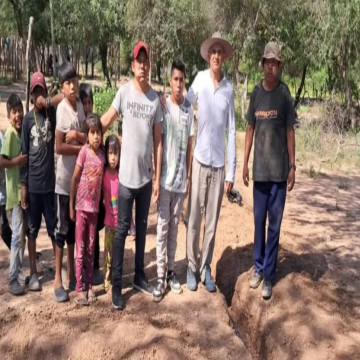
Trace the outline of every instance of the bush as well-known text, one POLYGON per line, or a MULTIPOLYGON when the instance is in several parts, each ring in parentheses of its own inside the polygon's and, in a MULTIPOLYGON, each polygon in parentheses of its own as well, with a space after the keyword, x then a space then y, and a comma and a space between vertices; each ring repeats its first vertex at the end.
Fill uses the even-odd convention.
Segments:
POLYGON ((105 80, 103 88, 93 88, 94 108, 94 112, 101 116, 108 110, 112 103, 115 97, 117 90, 115 87, 109 88, 107 84, 105 80))

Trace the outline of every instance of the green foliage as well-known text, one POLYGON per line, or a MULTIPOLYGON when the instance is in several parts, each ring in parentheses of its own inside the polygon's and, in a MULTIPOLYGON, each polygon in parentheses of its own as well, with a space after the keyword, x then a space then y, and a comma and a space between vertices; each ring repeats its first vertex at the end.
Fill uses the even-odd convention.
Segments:
POLYGON ((110 88, 107 86, 107 82, 105 80, 103 87, 104 88, 98 89, 93 88, 94 108, 95 113, 99 114, 101 116, 109 109, 116 94, 117 89, 114 87, 110 88))

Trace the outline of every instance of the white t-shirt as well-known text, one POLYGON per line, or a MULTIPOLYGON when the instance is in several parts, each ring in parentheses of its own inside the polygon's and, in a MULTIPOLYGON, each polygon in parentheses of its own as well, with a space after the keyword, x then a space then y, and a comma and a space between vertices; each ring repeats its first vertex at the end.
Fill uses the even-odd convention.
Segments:
POLYGON ((164 120, 162 124, 163 142, 163 152, 161 178, 161 186, 170 191, 181 193, 185 193, 186 191, 187 170, 186 163, 186 158, 188 142, 188 138, 194 135, 194 114, 192 105, 188 100, 184 99, 184 102, 180 105, 174 104, 169 96, 166 101, 166 107, 164 111, 164 120))
POLYGON ((152 179, 152 161, 153 139, 153 131, 154 125, 162 121, 162 112, 159 97, 151 87, 147 93, 143 93, 136 90, 131 81, 119 88, 112 104, 117 113, 122 115, 122 142, 119 175, 119 181, 123 186, 134 189, 138 189, 149 183, 152 179))
MULTIPOLYGON (((78 98, 76 102, 76 112, 69 104, 65 98, 59 104, 57 108, 56 117, 57 118, 56 129, 63 133, 67 133, 71 130, 75 130, 79 132, 86 132, 86 124, 84 111, 82 103, 78 98)), ((56 168, 56 180, 55 193, 65 195, 70 195, 71 181, 76 163, 77 155, 59 155, 56 168)), ((71 145, 79 145, 78 141, 73 141, 71 145)))

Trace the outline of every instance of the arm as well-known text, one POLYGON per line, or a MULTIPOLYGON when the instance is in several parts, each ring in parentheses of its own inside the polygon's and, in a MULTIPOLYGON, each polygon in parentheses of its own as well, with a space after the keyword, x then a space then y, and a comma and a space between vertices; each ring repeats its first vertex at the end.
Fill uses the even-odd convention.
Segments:
POLYGON ((193 105, 194 105, 198 97, 200 81, 199 77, 200 75, 200 73, 198 73, 195 78, 189 90, 186 95, 186 99, 193 105))
POLYGON ((50 98, 50 97, 45 98, 41 96, 38 97, 35 104, 38 109, 42 109, 50 107, 50 106, 57 107, 57 106, 64 98, 64 94, 62 93, 60 93, 56 95, 50 98))
POLYGON ((248 164, 252 146, 254 133, 254 125, 249 123, 247 126, 246 132, 245 145, 244 159, 243 180, 245 185, 248 186, 249 184, 249 175, 248 164))
MULTIPOLYGON (((21 139, 21 150, 22 154, 27 156, 29 152, 29 136, 28 121, 24 120, 22 124, 21 139)), ((20 169, 20 173, 21 181, 23 187, 27 188, 28 182, 28 164, 24 164, 20 169)))
POLYGON ((70 217, 72 221, 75 221, 75 210, 74 202, 77 189, 80 180, 82 169, 78 164, 76 164, 72 178, 71 182, 70 199, 70 217))
POLYGON ((105 114, 101 117, 101 121, 104 133, 108 130, 110 126, 116 119, 118 115, 118 114, 115 109, 111 106, 105 114))
POLYGON ((235 114, 234 95, 232 95, 228 116, 227 125, 227 131, 228 143, 227 150, 228 170, 226 176, 226 194, 231 190, 234 183, 236 166, 236 133, 235 118, 235 114))
POLYGON ((154 150, 154 155, 155 175, 154 196, 154 201, 157 202, 158 200, 160 188, 161 167, 162 153, 162 141, 161 132, 162 126, 161 122, 157 122, 159 123, 154 124, 153 132, 154 150))
POLYGON ((289 159, 290 165, 291 167, 289 172, 288 181, 288 191, 290 191, 293 189, 295 182, 295 132, 293 126, 287 128, 287 144, 289 159))
POLYGON ((27 156, 25 155, 20 154, 20 155, 12 159, 9 159, 7 156, 3 155, 0 156, 0 168, 3 169, 11 168, 15 166, 19 166, 22 158, 27 159, 27 156))
POLYGON ((56 146, 56 153, 59 155, 77 155, 81 149, 81 145, 75 145, 67 144, 65 141, 65 136, 67 135, 59 130, 56 130, 55 134, 56 146))

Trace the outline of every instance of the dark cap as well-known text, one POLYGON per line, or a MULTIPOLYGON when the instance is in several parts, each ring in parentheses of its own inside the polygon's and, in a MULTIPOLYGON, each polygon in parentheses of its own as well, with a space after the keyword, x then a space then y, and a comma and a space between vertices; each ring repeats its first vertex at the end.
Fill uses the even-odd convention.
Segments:
POLYGON ((143 50, 145 51, 147 59, 149 57, 148 54, 148 50, 146 44, 144 42, 140 41, 135 46, 133 50, 133 59, 137 59, 138 56, 140 51, 143 50))

